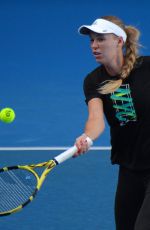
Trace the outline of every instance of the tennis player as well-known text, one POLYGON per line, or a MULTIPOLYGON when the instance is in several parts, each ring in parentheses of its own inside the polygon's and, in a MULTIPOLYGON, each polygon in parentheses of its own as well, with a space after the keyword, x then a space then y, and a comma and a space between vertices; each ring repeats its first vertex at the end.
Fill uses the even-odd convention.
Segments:
POLYGON ((103 131, 105 126, 104 117, 105 116, 110 127, 110 136, 112 148, 111 153, 111 160, 112 164, 119 164, 119 170, 118 181, 115 199, 115 214, 116 230, 150 230, 150 56, 139 56, 139 37, 140 33, 138 29, 132 26, 127 26, 118 18, 114 16, 105 16, 94 21, 92 25, 84 25, 79 28, 79 33, 83 35, 88 35, 90 39, 90 44, 93 55, 96 60, 100 65, 90 73, 86 77, 84 81, 84 91, 89 114, 85 127, 84 134, 78 137, 75 143, 79 150, 75 157, 87 151, 88 147, 86 140, 87 136, 94 140, 99 137, 103 131))

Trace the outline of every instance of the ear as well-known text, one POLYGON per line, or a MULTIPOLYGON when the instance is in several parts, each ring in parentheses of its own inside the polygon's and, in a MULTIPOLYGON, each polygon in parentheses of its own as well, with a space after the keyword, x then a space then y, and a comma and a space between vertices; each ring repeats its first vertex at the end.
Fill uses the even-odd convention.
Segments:
POLYGON ((118 45, 122 47, 123 47, 124 43, 124 42, 122 37, 118 37, 118 45))

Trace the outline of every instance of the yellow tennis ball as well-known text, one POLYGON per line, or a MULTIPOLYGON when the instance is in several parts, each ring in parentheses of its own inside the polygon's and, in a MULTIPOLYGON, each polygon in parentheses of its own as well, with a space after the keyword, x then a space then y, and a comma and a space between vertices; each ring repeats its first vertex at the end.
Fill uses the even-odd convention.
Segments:
POLYGON ((5 108, 1 110, 0 113, 0 120, 5 123, 10 123, 14 121, 16 115, 15 114, 14 110, 10 108, 5 108))

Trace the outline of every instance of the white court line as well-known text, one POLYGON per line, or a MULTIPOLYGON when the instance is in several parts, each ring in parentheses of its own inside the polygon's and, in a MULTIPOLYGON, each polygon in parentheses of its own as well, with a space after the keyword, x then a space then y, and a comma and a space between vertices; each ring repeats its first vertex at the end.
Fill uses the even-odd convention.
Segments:
MULTIPOLYGON (((55 146, 57 147, 0 147, 0 151, 52 151, 63 150, 61 151, 69 149, 71 147, 65 146, 59 146, 61 147, 55 146)), ((94 146, 96 147, 91 147, 90 150, 102 150, 100 151, 107 150, 111 150, 111 147, 109 146, 94 146)))

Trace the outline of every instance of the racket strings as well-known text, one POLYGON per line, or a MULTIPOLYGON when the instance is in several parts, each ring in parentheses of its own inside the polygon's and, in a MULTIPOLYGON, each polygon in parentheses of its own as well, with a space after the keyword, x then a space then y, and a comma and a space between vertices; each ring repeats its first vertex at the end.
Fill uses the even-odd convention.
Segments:
POLYGON ((31 197, 34 192, 36 188, 37 182, 37 180, 33 173, 30 172, 30 171, 19 169, 15 170, 5 171, 1 173, 0 174, 0 212, 5 212, 14 209, 28 201, 29 197, 31 197))

